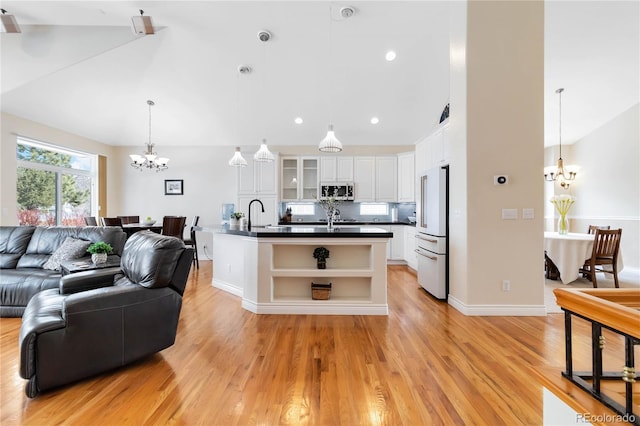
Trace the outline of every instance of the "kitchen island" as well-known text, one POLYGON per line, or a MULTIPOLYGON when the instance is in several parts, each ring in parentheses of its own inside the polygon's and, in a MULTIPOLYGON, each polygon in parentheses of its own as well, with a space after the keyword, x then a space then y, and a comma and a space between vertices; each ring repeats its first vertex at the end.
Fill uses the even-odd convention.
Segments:
POLYGON ((213 286, 242 297, 242 307, 257 314, 307 314, 388 315, 387 294, 386 246, 393 233, 375 227, 338 227, 329 231, 325 226, 297 227, 279 226, 255 227, 251 229, 232 229, 227 226, 208 227, 198 227, 197 230, 214 233, 213 242, 213 286), (329 300, 313 300, 311 288, 311 283, 332 285, 329 300), (325 269, 318 269, 312 252, 318 247, 326 247, 330 253, 325 269))

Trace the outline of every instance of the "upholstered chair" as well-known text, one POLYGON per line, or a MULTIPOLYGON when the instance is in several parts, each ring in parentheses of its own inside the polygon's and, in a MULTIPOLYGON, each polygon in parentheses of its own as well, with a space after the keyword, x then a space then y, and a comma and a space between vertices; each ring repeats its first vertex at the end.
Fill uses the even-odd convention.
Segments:
POLYGON ((42 291, 32 298, 25 309, 19 338, 20 352, 20 376, 28 380, 25 389, 27 397, 35 397, 39 392, 70 383, 123 366, 174 345, 183 296, 193 257, 193 249, 185 247, 181 239, 163 236, 149 231, 141 231, 131 236, 124 245, 121 267, 76 273, 61 277, 59 288, 42 291))

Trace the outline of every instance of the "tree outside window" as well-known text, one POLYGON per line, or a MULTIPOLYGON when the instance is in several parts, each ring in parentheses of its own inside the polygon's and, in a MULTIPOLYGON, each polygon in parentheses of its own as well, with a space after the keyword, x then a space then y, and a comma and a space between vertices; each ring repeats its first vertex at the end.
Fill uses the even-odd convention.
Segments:
POLYGON ((92 195, 94 161, 90 155, 75 153, 40 145, 31 141, 19 140, 17 147, 18 168, 17 173, 17 190, 18 220, 20 225, 55 225, 80 226, 84 225, 84 217, 92 215, 91 201, 92 195))

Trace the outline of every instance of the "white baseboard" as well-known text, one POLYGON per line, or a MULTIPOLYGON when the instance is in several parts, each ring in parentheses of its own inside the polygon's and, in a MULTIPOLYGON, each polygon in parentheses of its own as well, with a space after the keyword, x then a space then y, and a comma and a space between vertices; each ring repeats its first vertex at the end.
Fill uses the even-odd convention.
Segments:
POLYGON ((448 303, 457 310, 467 316, 547 316, 546 308, 544 304, 540 305, 467 305, 449 294, 448 299, 448 303))
POLYGON ((242 301, 242 307, 251 312, 258 314, 278 314, 311 315, 377 315, 388 316, 388 305, 368 305, 364 306, 360 304, 340 304, 330 305, 315 302, 294 304, 284 303, 280 304, 276 303, 260 304, 244 299, 242 301))
POLYGON ((239 287, 221 280, 213 279, 211 284, 215 287, 232 294, 238 296, 242 297, 243 295, 243 289, 239 287))

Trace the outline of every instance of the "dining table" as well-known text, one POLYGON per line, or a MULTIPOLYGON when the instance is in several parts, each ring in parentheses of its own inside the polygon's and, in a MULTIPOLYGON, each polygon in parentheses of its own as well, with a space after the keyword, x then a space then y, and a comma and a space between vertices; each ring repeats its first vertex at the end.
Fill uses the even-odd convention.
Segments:
POLYGON ((136 232, 143 230, 150 230, 156 233, 162 233, 162 224, 155 224, 133 223, 128 224, 122 224, 123 229, 128 237, 132 235, 136 232))
MULTIPOLYGON (((547 257, 553 262, 560 274, 560 279, 563 284, 568 284, 579 278, 580 274, 579 270, 583 265, 585 261, 591 257, 595 235, 594 234, 578 233, 559 234, 558 232, 544 232, 544 247, 547 257)), ((618 272, 623 269, 621 250, 618 253, 617 266, 618 272)))

